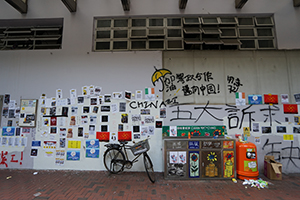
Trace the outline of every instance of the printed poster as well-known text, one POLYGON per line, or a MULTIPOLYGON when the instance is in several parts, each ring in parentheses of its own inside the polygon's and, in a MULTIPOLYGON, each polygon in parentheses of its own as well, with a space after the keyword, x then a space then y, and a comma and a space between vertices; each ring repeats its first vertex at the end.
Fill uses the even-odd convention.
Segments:
POLYGON ((99 158, 99 147, 98 149, 94 148, 87 148, 86 151, 86 158, 99 158))
POLYGON ((79 161, 80 159, 80 150, 75 150, 71 151, 67 151, 67 156, 66 160, 75 161, 79 161))
POLYGON ((2 130, 2 136, 14 136, 15 131, 15 127, 3 127, 2 130))

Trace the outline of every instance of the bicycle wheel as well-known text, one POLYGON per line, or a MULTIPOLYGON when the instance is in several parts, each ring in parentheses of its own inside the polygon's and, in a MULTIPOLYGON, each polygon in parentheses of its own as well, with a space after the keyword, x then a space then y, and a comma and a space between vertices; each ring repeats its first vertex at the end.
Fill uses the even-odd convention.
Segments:
POLYGON ((146 172, 151 182, 154 183, 156 179, 155 177, 155 173, 153 168, 153 164, 150 158, 147 153, 144 153, 144 163, 146 172))
POLYGON ((104 154, 104 156, 103 158, 105 167, 110 173, 114 173, 115 174, 121 172, 119 171, 123 171, 125 162, 125 158, 124 154, 121 150, 117 149, 107 149, 104 154))

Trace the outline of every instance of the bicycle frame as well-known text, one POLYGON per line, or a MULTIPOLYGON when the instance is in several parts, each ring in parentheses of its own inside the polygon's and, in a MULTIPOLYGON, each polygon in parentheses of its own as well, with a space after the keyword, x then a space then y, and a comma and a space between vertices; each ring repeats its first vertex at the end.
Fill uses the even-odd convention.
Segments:
POLYGON ((133 163, 144 153, 141 153, 135 156, 133 160, 129 160, 128 153, 127 154, 127 149, 131 149, 129 148, 132 146, 128 145, 122 144, 124 145, 119 145, 121 146, 121 150, 123 151, 125 155, 126 161, 129 161, 133 163))

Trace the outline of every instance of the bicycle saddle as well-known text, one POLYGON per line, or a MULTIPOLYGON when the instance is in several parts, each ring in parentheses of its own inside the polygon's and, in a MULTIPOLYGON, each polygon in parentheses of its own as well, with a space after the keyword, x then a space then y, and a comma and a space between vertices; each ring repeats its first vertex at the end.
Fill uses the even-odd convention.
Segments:
POLYGON ((120 144, 126 145, 124 144, 128 144, 128 141, 120 141, 119 140, 120 144))

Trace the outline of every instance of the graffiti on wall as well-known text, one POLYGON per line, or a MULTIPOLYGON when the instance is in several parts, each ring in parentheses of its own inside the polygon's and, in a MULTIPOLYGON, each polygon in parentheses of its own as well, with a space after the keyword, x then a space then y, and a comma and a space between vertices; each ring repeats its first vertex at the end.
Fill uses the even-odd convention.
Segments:
POLYGON ((17 158, 17 154, 15 153, 13 153, 9 155, 8 152, 9 151, 1 151, 0 160, 0 166, 5 166, 7 169, 9 163, 10 164, 17 164, 22 165, 23 159, 23 152, 19 152, 17 153, 21 155, 19 155, 18 154, 19 158, 17 158))
MULTIPOLYGON (((157 69, 154 66, 155 70, 151 78, 153 84, 155 87, 156 82, 160 82, 162 84, 162 88, 158 91, 163 92, 163 91, 167 92, 171 92, 173 91, 177 92, 180 90, 182 91, 184 96, 189 96, 194 94, 200 96, 207 96, 217 94, 221 92, 219 83, 215 83, 212 71, 195 72, 195 74, 183 73, 184 72, 173 74, 169 69, 157 69)), ((229 93, 233 93, 238 92, 243 85, 240 79, 231 75, 227 75, 227 88, 229 93)))

